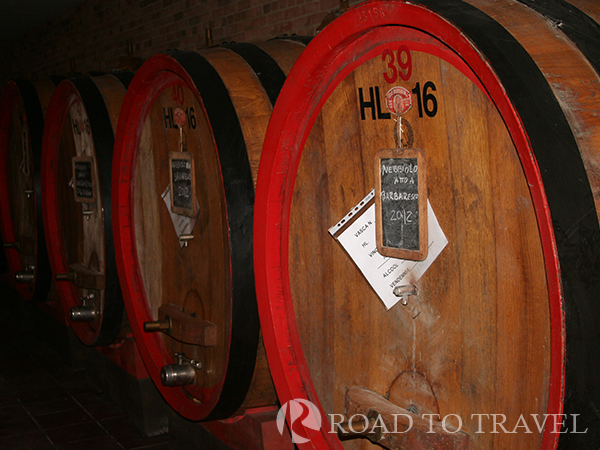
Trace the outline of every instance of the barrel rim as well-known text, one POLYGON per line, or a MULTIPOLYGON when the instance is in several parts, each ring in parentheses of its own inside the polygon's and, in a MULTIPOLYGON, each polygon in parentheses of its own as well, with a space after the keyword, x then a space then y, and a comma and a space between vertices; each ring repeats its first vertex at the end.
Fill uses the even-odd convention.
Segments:
MULTIPOLYGON (((551 366, 548 411, 552 413, 562 413, 565 375, 565 351, 563 295, 553 228, 539 168, 521 119, 507 95, 491 64, 462 30, 434 11, 423 6, 397 1, 372 0, 351 8, 328 26, 313 39, 290 73, 275 109, 268 129, 258 174, 255 215, 255 266, 258 299, 266 351, 276 388, 282 404, 293 399, 306 399, 316 404, 324 415, 310 378, 296 327, 288 273, 290 209, 295 175, 304 143, 322 105, 333 88, 322 86, 340 79, 340 75, 322 68, 335 59, 336 65, 342 60, 344 49, 352 47, 363 34, 376 27, 395 26, 413 27, 430 34, 445 44, 470 66, 487 88, 487 93, 496 105, 513 137, 529 183, 539 225, 547 274, 551 321, 551 366)), ((315 431, 295 423, 312 442, 305 447, 312 445, 341 448, 339 441, 330 438, 325 428, 315 431)), ((543 448, 555 448, 558 438, 547 425, 543 440, 543 448)))

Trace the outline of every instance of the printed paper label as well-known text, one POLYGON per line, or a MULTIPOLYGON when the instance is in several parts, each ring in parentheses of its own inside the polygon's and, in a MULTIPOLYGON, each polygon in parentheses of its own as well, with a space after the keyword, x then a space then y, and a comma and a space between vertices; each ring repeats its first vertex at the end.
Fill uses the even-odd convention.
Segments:
POLYGON ((428 200, 428 224, 429 244, 428 257, 422 261, 416 261, 385 257, 379 254, 376 247, 375 208, 374 203, 366 207, 375 194, 373 190, 368 196, 343 219, 329 230, 330 234, 337 239, 358 267, 388 309, 395 305, 401 298, 394 295, 393 291, 396 286, 407 284, 414 284, 419 280, 448 243, 428 200), (354 220, 344 231, 338 232, 349 220, 354 220))

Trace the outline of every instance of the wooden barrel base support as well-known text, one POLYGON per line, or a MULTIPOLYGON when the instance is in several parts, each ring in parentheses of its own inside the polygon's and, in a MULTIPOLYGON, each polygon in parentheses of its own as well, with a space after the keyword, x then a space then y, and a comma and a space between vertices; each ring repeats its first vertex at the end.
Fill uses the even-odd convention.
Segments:
POLYGON ((41 178, 42 139, 44 124, 44 114, 55 86, 50 80, 35 83, 25 80, 10 81, 5 87, 0 98, 0 225, 3 247, 8 266, 10 283, 26 301, 46 301, 52 280, 42 225, 41 178))
MULTIPOLYGON (((600 401, 598 342, 600 334, 599 226, 597 213, 600 124, 597 116, 599 80, 591 58, 560 30, 576 27, 560 20, 560 26, 524 4, 513 1, 369 1, 349 9, 314 38, 289 74, 268 127, 257 183, 255 218, 255 265, 258 300, 265 346, 274 382, 298 448, 372 449, 377 447, 428 449, 596 449, 600 444, 600 420, 595 407, 600 401), (413 231, 424 217, 411 200, 428 200, 429 263, 383 257, 376 251, 377 228, 413 231), (420 149, 427 164, 417 167, 398 147, 420 149), (409 188, 421 181, 419 169, 426 170, 427 193, 416 198, 409 188), (370 193, 380 183, 381 220, 370 193), (382 435, 360 427, 359 422, 375 425, 382 435), (298 418, 291 405, 303 405, 303 421, 298 418), (381 154, 392 155, 390 165, 384 166, 381 154), (396 290, 398 303, 386 303, 396 290)), ((598 31, 589 20, 585 34, 595 43, 598 31)), ((404 237, 393 244, 402 248, 404 237)))
POLYGON ((59 297, 74 332, 85 345, 110 345, 126 327, 123 302, 116 268, 111 221, 111 176, 114 135, 121 105, 131 74, 123 73, 118 77, 113 74, 65 80, 59 84, 52 98, 44 134, 42 184, 43 188, 44 222, 49 255, 59 297))
POLYGON ((291 56, 295 60, 304 47, 296 42, 282 40, 264 45, 241 44, 195 52, 176 52, 154 56, 138 70, 125 98, 115 146, 116 156, 113 175, 116 246, 126 308, 135 338, 148 371, 164 398, 178 413, 191 420, 215 421, 244 413, 245 409, 274 405, 276 398, 260 337, 260 327, 255 298, 252 250, 252 229, 255 179, 264 137, 274 101, 283 84, 291 56))

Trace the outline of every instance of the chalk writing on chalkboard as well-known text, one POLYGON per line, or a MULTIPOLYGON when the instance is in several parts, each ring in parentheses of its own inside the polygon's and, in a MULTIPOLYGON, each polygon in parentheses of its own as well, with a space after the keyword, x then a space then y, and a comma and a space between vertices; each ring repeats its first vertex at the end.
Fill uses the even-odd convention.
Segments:
POLYGON ((186 152, 169 152, 170 170, 171 192, 171 203, 173 212, 190 217, 196 217, 197 209, 195 190, 195 175, 193 154, 186 152))
POLYGON ((82 203, 96 203, 95 173, 95 169, 94 158, 85 156, 80 156, 72 158, 74 191, 75 201, 82 203))
POLYGON ((422 260, 426 258, 428 238, 427 233, 427 213, 426 164, 424 155, 419 149, 385 149, 377 152, 376 159, 376 219, 377 247, 380 254, 403 259, 422 260))

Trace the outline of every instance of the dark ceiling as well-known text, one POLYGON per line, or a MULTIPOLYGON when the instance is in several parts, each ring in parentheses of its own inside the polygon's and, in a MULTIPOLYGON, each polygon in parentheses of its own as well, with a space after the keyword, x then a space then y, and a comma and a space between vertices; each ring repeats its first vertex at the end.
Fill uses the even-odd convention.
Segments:
POLYGON ((0 44, 4 44, 15 39, 36 27, 50 20, 64 12, 76 6, 86 0, 0 0, 0 44))

